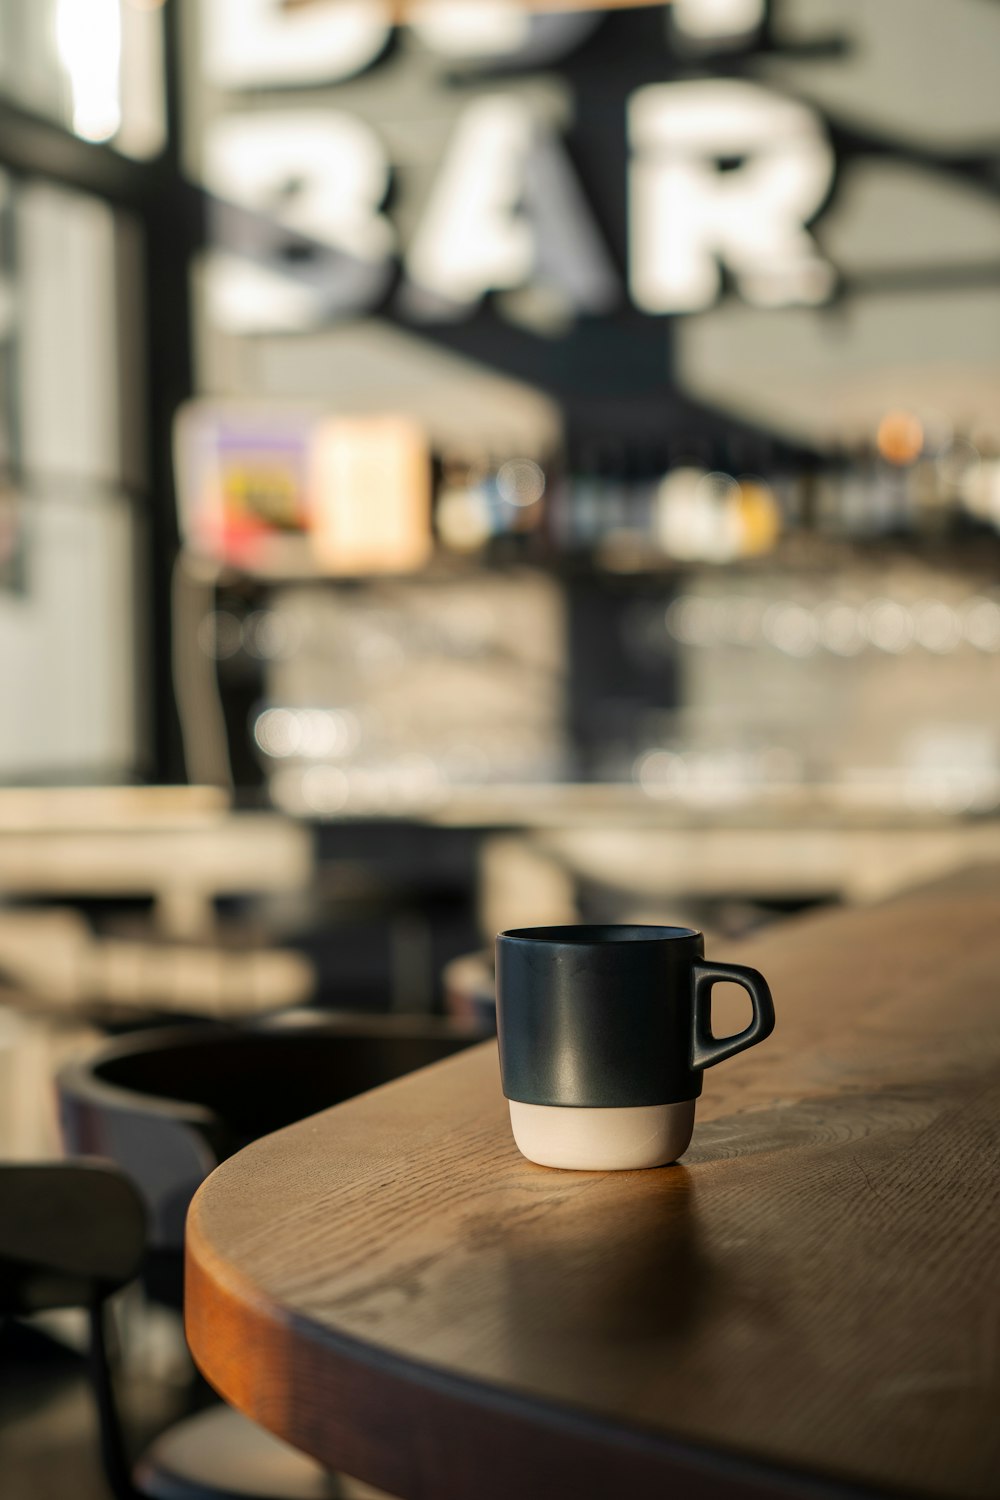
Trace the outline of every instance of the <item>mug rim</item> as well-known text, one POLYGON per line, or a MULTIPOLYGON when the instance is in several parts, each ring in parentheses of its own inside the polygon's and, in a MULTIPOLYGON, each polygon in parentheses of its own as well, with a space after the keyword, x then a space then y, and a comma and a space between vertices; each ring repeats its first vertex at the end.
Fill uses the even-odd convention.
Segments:
POLYGON ((554 947, 567 946, 571 947, 588 946, 598 947, 625 946, 640 942, 669 942, 702 937, 700 930, 687 927, 648 924, 566 924, 561 925, 514 928, 498 933, 498 940, 529 944, 535 943, 554 947))

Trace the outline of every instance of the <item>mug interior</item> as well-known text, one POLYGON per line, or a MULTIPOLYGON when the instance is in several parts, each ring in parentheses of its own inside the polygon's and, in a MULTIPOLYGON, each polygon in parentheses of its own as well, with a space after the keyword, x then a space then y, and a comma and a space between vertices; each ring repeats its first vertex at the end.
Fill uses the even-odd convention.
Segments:
POLYGON ((688 939, 700 937, 698 930, 676 926, 597 924, 564 925, 517 928, 500 933, 499 938, 527 942, 539 942, 561 944, 601 945, 688 939))

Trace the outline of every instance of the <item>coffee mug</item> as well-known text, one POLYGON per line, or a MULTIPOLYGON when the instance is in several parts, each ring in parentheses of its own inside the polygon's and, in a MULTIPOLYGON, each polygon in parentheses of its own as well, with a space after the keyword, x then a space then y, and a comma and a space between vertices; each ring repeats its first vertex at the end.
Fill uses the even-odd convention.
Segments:
POLYGON ((702 934, 690 928, 662 926, 581 925, 512 929, 497 936, 496 970, 497 1018, 502 1081, 516 1144, 526 1158, 544 1166, 585 1170, 636 1169, 676 1162, 689 1145, 705 1069, 764 1040, 774 1029, 773 999, 761 973, 742 965, 706 962, 702 934), (734 1035, 716 1039, 711 1030, 711 995, 714 984, 733 980, 748 991, 754 1012, 749 1026, 734 1035))

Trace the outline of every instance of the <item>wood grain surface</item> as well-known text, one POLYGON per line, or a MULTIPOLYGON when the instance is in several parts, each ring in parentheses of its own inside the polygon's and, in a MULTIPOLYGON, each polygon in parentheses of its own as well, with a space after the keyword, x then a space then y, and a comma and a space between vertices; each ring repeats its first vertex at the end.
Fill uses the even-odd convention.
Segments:
POLYGON ((987 1500, 1000 1492, 1000 871, 977 872, 878 907, 797 918, 713 957, 753 962, 770 978, 779 1022, 772 1040, 707 1074, 692 1148, 679 1167, 629 1174, 562 1173, 527 1164, 512 1145, 492 1044, 422 1072, 266 1138, 221 1166, 198 1192, 188 1223, 187 1330, 199 1367, 228 1400, 315 1457, 410 1500, 576 1500, 889 1493, 987 1500))

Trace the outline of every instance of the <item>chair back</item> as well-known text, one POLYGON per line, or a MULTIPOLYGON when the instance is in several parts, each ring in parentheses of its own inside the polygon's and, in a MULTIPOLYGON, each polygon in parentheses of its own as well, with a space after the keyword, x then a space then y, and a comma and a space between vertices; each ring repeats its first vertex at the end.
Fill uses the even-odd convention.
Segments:
POLYGON ((457 1052, 482 1039, 479 1029, 437 1017, 332 1015, 307 1011, 281 1014, 247 1029, 197 1025, 138 1032, 106 1044, 93 1057, 64 1067, 57 1079, 63 1137, 68 1151, 111 1158, 135 1181, 147 1204, 153 1250, 180 1252, 187 1206, 199 1184, 218 1163, 254 1139, 457 1052))
POLYGON ((142 1199, 133 1184, 120 1172, 106 1164, 89 1162, 0 1163, 0 1315, 23 1316, 59 1308, 96 1306, 137 1274, 144 1255, 146 1219, 142 1199))

